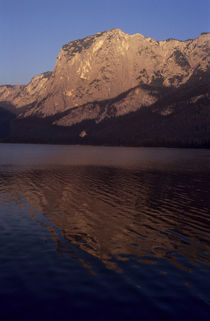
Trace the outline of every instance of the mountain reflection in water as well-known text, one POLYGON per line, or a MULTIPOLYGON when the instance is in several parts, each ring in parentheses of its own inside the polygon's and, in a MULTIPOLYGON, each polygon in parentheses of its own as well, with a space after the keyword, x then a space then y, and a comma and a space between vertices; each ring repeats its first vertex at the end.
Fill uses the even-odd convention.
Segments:
POLYGON ((1 320, 42 321, 96 320, 105 321, 174 320, 209 321, 210 239, 209 235, 210 219, 210 150, 199 150, 143 148, 119 148, 80 146, 0 145, 0 280, 1 320))
MULTIPOLYGON (((209 195, 210 185, 209 178, 204 171, 195 171, 170 170, 134 168, 130 169, 90 165, 86 166, 64 166, 49 168, 24 169, 20 166, 17 170, 12 167, 0 171, 0 202, 14 202, 19 206, 24 206, 26 199, 32 208, 43 213, 49 222, 48 228, 57 244, 57 251, 62 252, 72 251, 71 245, 74 244, 79 248, 100 259, 108 268, 120 271, 117 265, 118 261, 127 259, 131 255, 138 257, 140 261, 148 263, 155 263, 154 258, 164 258, 172 262, 181 268, 186 269, 184 262, 180 263, 176 258, 181 256, 189 260, 190 264, 195 264, 201 261, 209 263, 210 246, 209 241, 209 195), (63 232, 62 237, 70 242, 63 244, 59 231, 63 232)), ((47 224, 32 215, 41 224, 47 224)))

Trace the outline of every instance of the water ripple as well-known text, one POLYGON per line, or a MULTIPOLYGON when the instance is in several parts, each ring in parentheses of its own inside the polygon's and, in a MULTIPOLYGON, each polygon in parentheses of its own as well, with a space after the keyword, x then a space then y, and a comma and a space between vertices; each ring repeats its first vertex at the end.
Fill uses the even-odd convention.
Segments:
MULTIPOLYGON (((61 152, 62 158, 55 157, 54 150, 50 149, 49 153, 54 163, 50 165, 46 150, 44 161, 42 148, 39 157, 39 150, 36 148, 36 162, 30 163, 31 153, 23 163, 18 158, 19 164, 11 164, 11 158, 8 164, 0 158, 0 210, 9 212, 14 205, 18 213, 11 222, 1 219, 1 231, 6 240, 9 234, 5 231, 13 229, 14 239, 19 232, 28 228, 27 218, 45 230, 42 240, 56 242, 55 251, 60 254, 69 255, 91 273, 96 273, 99 262, 109 270, 117 272, 122 276, 121 282, 128 284, 139 291, 144 287, 144 296, 154 296, 161 291, 165 293, 178 282, 182 282, 184 294, 198 282, 202 300, 207 302, 207 292, 204 288, 201 270, 209 271, 210 259, 210 241, 209 237, 210 217, 210 202, 209 198, 210 184, 210 169, 205 162, 207 153, 201 151, 196 159, 196 151, 191 152, 191 156, 176 150, 173 158, 173 151, 163 153, 155 156, 154 151, 137 149, 133 159, 124 152, 125 159, 117 164, 116 150, 105 148, 103 153, 98 153, 95 161, 91 150, 87 155, 87 165, 81 158, 85 152, 76 147, 78 156, 74 149, 73 160, 67 162, 65 155, 67 149, 57 148, 61 152), (192 157, 191 168, 185 160, 192 157), (28 217, 21 218, 24 212, 28 217), (168 163, 165 158, 170 155, 168 163), (22 225, 18 222, 22 220, 22 225), (146 271, 142 266, 146 266, 146 271)), ((153 309, 158 301, 159 308, 168 310, 164 305, 167 301, 166 297, 154 300, 153 309)), ((177 289, 176 299, 177 301, 180 293, 177 289)), ((27 234, 33 239, 32 234, 27 230, 27 234)), ((24 260, 24 253, 19 260, 24 260)), ((65 266, 61 272, 66 273, 65 266)), ((52 274, 58 272, 50 270, 52 274)), ((123 299, 119 294, 119 300, 123 299)), ((203 276, 209 273, 205 272, 203 276)))

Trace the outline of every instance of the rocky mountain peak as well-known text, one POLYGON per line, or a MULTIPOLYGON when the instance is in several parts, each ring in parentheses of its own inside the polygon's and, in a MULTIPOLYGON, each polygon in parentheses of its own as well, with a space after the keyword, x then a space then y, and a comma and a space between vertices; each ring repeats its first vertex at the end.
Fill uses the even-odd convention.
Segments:
POLYGON ((62 47, 57 58, 55 66, 52 72, 43 73, 34 77, 27 85, 7 86, 0 86, 0 136, 9 141, 82 143, 139 145, 176 146, 209 146, 210 89, 210 33, 203 33, 195 39, 190 39, 183 41, 172 39, 160 41, 138 34, 129 35, 118 29, 112 29, 69 42, 62 47))
POLYGON ((135 89, 132 94, 133 103, 132 110, 148 104, 156 99, 145 90, 145 86, 160 87, 173 87, 177 88, 190 80, 199 70, 203 72, 210 68, 209 50, 210 44, 210 35, 206 33, 201 34, 198 38, 185 41, 181 41, 173 39, 169 39, 165 41, 157 41, 149 37, 145 37, 140 34, 129 35, 117 28, 106 31, 80 39, 69 42, 63 46, 57 58, 55 67, 52 72, 44 73, 39 76, 34 77, 30 83, 25 86, 0 87, 0 100, 9 102, 18 108, 33 104, 33 108, 28 109, 24 114, 26 116, 38 114, 44 117, 68 110, 92 102, 112 99, 130 90, 135 89))

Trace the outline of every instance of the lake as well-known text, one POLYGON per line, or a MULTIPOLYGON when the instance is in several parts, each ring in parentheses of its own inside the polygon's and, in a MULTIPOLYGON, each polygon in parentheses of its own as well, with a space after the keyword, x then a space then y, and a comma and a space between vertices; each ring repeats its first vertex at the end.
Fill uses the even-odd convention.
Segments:
POLYGON ((206 321, 210 319, 210 150, 182 149, 73 146, 0 144, 0 320, 25 321, 68 321, 93 320, 102 321, 177 320, 206 321))

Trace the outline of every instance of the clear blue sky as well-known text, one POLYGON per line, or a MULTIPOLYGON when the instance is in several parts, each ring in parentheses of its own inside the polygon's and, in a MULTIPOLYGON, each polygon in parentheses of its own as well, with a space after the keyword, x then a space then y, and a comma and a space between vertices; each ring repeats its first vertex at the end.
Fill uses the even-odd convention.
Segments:
POLYGON ((0 0, 0 37, 1 41, 0 60, 0 84, 11 83, 9 84, 22 83, 27 83, 35 75, 45 71, 53 69, 59 51, 62 45, 72 40, 102 31, 114 28, 119 28, 128 34, 137 33, 152 37, 158 40, 163 40, 172 37, 183 40, 196 37, 202 32, 206 31, 210 32, 210 9, 209 0, 105 0, 5 0, 0 0))

